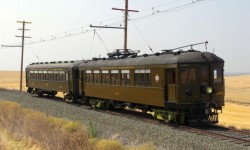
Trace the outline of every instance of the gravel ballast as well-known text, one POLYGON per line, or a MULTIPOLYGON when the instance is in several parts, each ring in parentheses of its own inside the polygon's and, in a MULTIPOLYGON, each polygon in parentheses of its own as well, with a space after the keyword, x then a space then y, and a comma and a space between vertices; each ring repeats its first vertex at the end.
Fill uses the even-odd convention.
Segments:
POLYGON ((97 138, 113 139, 121 141, 123 144, 132 145, 136 145, 150 142, 157 146, 158 150, 186 149, 184 150, 193 149, 225 149, 229 150, 242 149, 250 150, 250 147, 245 147, 245 146, 226 141, 215 139, 215 138, 203 135, 199 135, 185 131, 176 130, 168 126, 161 125, 157 125, 139 120, 114 115, 100 112, 93 110, 88 109, 74 105, 59 101, 43 98, 38 98, 27 93, 23 93, 4 91, 0 91, 0 100, 6 100, 15 102, 20 103, 23 107, 32 109, 40 111, 52 116, 69 120, 75 120, 79 121, 85 125, 85 126, 89 126, 90 122, 96 127, 97 131, 97 138))

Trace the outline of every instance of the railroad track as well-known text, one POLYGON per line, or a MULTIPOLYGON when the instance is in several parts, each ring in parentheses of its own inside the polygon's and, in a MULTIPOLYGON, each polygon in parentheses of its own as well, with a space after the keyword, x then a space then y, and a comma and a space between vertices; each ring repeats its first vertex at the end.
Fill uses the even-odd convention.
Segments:
POLYGON ((226 128, 222 130, 216 130, 218 129, 213 130, 209 129, 201 129, 195 128, 185 127, 184 128, 189 130, 187 131, 193 132, 199 134, 207 135, 210 136, 214 137, 219 140, 224 140, 230 142, 232 142, 236 144, 242 144, 244 146, 250 146, 250 136, 249 132, 245 132, 237 130, 234 130, 226 128))
MULTIPOLYGON (((191 127, 187 126, 175 125, 154 119, 150 114, 143 114, 137 111, 125 110, 121 110, 117 109, 111 110, 95 109, 93 110, 96 111, 109 114, 112 115, 119 115, 119 116, 141 121, 157 125, 163 126, 167 126, 175 130, 179 130, 196 134, 198 135, 209 136, 219 140, 230 142, 237 144, 240 144, 247 147, 250 147, 250 131, 246 131, 233 129, 217 126, 211 125, 212 126, 198 127, 191 127)), ((10 90, 0 89, 0 90, 18 94, 28 94, 24 92, 10 90)), ((75 104, 71 104, 84 109, 94 109, 89 106, 76 104, 75 104)), ((62 102, 62 101, 58 99, 61 99, 57 97, 55 98, 47 98, 49 99, 58 101, 62 102)))
POLYGON ((206 128, 195 128, 183 126, 185 127, 181 127, 186 131, 198 134, 210 136, 216 138, 216 139, 231 142, 236 144, 240 144, 244 146, 250 147, 250 134, 248 131, 244 131, 232 129, 219 127, 217 126, 213 126, 206 128))
POLYGON ((213 125, 198 127, 192 127, 179 125, 175 125, 170 123, 167 123, 162 121, 156 120, 149 114, 143 114, 139 112, 127 110, 122 110, 124 111, 119 110, 115 110, 113 111, 96 109, 96 111, 98 111, 106 113, 113 115, 118 115, 122 117, 126 117, 132 119, 138 120, 149 123, 158 125, 171 127, 171 128, 175 130, 179 130, 196 134, 200 135, 209 136, 219 140, 230 142, 237 144, 240 144, 247 147, 250 147, 250 131, 247 131, 232 129, 219 126, 213 125))

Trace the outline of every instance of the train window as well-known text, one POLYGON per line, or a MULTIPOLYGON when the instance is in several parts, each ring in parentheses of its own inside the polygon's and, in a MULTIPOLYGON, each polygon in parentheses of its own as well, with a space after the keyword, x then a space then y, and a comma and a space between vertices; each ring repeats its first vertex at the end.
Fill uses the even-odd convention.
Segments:
POLYGON ((33 79, 32 78, 33 71, 29 71, 28 74, 29 79, 33 79))
POLYGON ((127 86, 131 85, 130 84, 130 71, 128 70, 121 70, 121 81, 122 85, 127 86))
POLYGON ((168 84, 175 84, 176 82, 176 75, 174 70, 171 70, 167 71, 167 76, 168 84))
POLYGON ((38 78, 39 80, 43 80, 43 76, 42 71, 38 71, 38 78))
POLYGON ((58 82, 58 71, 54 71, 53 76, 53 80, 56 82, 58 82))
POLYGON ((47 80, 48 75, 47 72, 48 71, 43 71, 43 80, 47 80))
POLYGON ((184 69, 181 69, 181 84, 191 84, 195 83, 196 79, 196 72, 195 68, 188 68, 184 69))
POLYGON ((59 71, 59 81, 62 82, 64 81, 64 73, 65 75, 64 71, 59 71))
POLYGON ((66 71, 65 76, 65 81, 68 81, 68 73, 66 71))
POLYGON ((31 79, 33 79, 33 71, 29 71, 29 76, 27 76, 31 79))
POLYGON ((38 79, 38 75, 36 74, 39 72, 35 71, 34 72, 34 79, 38 80, 36 79, 38 79))
POLYGON ((90 70, 86 70, 87 75, 88 74, 92 73, 92 71, 90 70))
POLYGON ((214 71, 214 83, 222 83, 223 73, 222 69, 218 68, 215 68, 214 71))
POLYGON ((93 71, 94 75, 94 84, 101 84, 101 77, 100 70, 95 70, 93 71))
POLYGON ((208 80, 209 82, 208 75, 208 67, 206 66, 202 66, 201 69, 201 85, 208 85, 208 80))
POLYGON ((86 81, 85 79, 86 83, 92 83, 93 77, 92 70, 86 70, 86 81))
POLYGON ((108 70, 102 70, 102 76, 101 74, 102 78, 102 84, 110 84, 110 75, 108 70))
POLYGON ((150 76, 151 72, 150 69, 136 69, 135 72, 135 86, 151 86, 151 74, 150 76))
POLYGON ((145 76, 145 86, 151 86, 151 75, 150 77, 151 72, 150 69, 146 69, 145 76))
POLYGON ((111 70, 111 84, 114 85, 120 85, 119 80, 119 70, 111 70))
POLYGON ((52 77, 53 73, 52 71, 48 71, 48 80, 51 81, 52 81, 52 77))

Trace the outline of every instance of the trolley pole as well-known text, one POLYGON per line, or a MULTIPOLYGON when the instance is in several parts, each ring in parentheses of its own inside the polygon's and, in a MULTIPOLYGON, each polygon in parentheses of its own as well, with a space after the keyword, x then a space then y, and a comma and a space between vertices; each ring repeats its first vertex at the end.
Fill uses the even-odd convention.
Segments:
POLYGON ((22 46, 21 57, 21 62, 20 77, 20 91, 22 91, 22 86, 23 72, 23 62, 24 48, 24 42, 25 38, 32 38, 30 37, 25 36, 25 31, 29 31, 29 29, 25 29, 25 24, 31 24, 31 22, 21 21, 17 21, 17 23, 22 23, 22 27, 23 28, 17 29, 22 31, 22 36, 15 36, 17 37, 21 37, 22 39, 22 43, 21 48, 22 46))

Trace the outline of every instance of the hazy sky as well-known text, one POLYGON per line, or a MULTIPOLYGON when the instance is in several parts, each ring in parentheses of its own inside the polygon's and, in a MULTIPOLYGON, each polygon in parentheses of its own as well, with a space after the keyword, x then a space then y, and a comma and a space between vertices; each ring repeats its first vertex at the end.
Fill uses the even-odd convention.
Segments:
MULTIPOLYGON (((96 30, 102 41, 98 37, 89 26, 90 24, 97 25, 104 25, 123 26, 123 12, 112 10, 112 7, 120 8, 124 8, 124 0, 39 0, 0 0, 0 45, 12 45, 21 43, 21 39, 14 36, 21 35, 21 31, 17 29, 23 26, 15 21, 23 20, 32 22, 32 24, 27 24, 26 28, 31 30, 25 33, 26 36, 31 36, 32 38, 26 40, 24 55, 24 67, 30 63, 35 62, 88 59, 94 57, 106 57, 106 53, 115 49, 123 48, 123 30, 115 29, 106 29, 96 30), (72 36, 72 34, 83 33, 78 35, 72 36), (40 43, 33 43, 33 42, 45 41, 40 43), (68 38, 59 38, 66 36, 68 38), (47 41, 51 39, 55 40, 47 41)), ((141 50, 141 54, 146 53, 151 53, 148 47, 148 43, 154 52, 200 42, 208 41, 208 51, 213 52, 225 60, 225 72, 250 72, 250 0, 207 0, 191 5, 177 9, 172 9, 198 0, 129 0, 129 9, 139 10, 139 13, 130 12, 130 16, 133 21, 129 21, 128 42, 128 48, 136 50, 141 50)), ((0 70, 20 70, 21 48, 0 48, 0 70)), ((199 50, 205 51, 204 46, 194 47, 199 50)))

